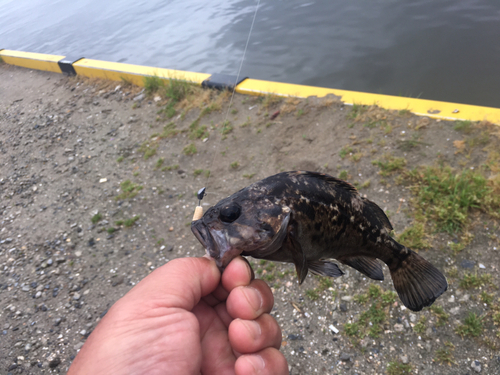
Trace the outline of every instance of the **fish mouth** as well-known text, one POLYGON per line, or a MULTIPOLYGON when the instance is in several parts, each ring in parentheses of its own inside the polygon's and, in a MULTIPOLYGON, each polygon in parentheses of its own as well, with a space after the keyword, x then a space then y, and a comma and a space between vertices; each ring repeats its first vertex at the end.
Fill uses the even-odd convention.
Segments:
POLYGON ((201 219, 191 223, 191 230, 200 243, 204 246, 207 253, 211 258, 215 260, 217 266, 222 273, 231 260, 240 254, 242 251, 231 246, 227 237, 225 231, 212 229, 210 231, 201 219))

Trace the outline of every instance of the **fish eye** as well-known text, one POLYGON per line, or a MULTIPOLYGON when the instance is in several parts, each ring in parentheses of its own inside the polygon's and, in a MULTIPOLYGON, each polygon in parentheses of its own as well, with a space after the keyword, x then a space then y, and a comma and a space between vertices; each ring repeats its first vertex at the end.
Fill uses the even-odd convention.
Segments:
POLYGON ((241 207, 237 204, 234 203, 232 204, 224 207, 220 210, 219 215, 220 219, 224 222, 227 223, 231 223, 235 221, 240 215, 241 211, 241 207))

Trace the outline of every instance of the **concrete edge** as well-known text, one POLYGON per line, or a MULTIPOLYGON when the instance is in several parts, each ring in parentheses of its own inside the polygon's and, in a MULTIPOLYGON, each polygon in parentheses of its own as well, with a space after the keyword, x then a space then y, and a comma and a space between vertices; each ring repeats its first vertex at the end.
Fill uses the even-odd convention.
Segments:
POLYGON ((71 75, 79 75, 132 83, 139 86, 144 86, 144 77, 158 76, 163 79, 173 79, 185 81, 205 87, 210 87, 220 89, 232 89, 236 86, 236 92, 251 95, 276 95, 286 97, 294 97, 305 98, 313 96, 322 97, 331 94, 336 96, 347 105, 374 105, 391 110, 407 110, 416 115, 446 120, 488 121, 495 124, 500 125, 500 108, 487 107, 422 99, 393 96, 327 88, 300 85, 251 79, 246 77, 239 79, 237 83, 235 76, 219 74, 210 74, 151 67, 130 64, 109 62, 78 57, 52 55, 0 49, 0 55, 5 63, 38 70, 42 70, 71 75))

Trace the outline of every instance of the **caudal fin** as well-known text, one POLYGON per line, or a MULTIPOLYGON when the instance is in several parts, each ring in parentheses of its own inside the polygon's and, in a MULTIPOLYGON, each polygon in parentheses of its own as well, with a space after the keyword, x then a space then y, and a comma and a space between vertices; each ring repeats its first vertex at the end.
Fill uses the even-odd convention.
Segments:
POLYGON ((430 306, 440 295, 446 291, 448 285, 446 279, 442 273, 430 263, 419 255, 411 251, 410 255, 401 263, 400 267, 392 271, 391 276, 393 280, 394 286, 401 300, 406 307, 414 311, 420 311, 424 307, 430 306))

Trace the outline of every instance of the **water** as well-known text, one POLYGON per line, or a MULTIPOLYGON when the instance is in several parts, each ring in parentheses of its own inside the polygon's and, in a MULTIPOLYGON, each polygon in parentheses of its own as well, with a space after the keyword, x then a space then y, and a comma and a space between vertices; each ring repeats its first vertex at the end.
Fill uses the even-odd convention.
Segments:
MULTIPOLYGON (((259 9, 241 73, 252 78, 368 92, 407 96, 496 107, 500 107, 500 2, 496 0, 363 0, 337 1, 262 0, 259 9)), ((197 0, 144 1, 130 0, 82 0, 78 1, 50 0, 0 0, 0 48, 65 55, 78 55, 96 59, 208 73, 237 73, 257 2, 253 0, 213 0, 209 2, 197 0)))

